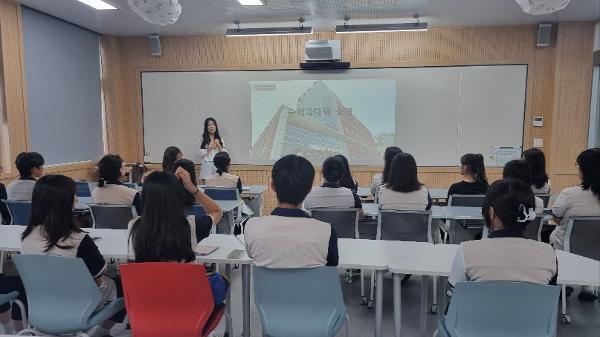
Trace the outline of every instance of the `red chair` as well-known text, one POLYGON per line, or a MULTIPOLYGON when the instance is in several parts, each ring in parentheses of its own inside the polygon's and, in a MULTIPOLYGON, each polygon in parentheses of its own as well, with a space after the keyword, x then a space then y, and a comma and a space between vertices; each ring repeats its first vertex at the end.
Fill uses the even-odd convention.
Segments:
POLYGON ((218 325, 225 312, 225 306, 221 305, 215 309, 214 301, 204 265, 176 263, 164 263, 146 263, 128 264, 120 266, 127 313, 131 327, 133 337, 162 337, 167 336, 190 337, 201 337, 208 336, 218 325))

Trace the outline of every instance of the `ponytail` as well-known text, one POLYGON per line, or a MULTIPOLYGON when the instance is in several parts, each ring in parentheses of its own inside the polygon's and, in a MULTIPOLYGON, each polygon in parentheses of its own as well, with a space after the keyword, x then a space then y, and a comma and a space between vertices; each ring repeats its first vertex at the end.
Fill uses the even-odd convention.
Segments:
POLYGON ((227 173, 231 160, 227 152, 218 152, 214 157, 213 162, 216 168, 217 168, 216 172, 221 176, 223 173, 227 173))

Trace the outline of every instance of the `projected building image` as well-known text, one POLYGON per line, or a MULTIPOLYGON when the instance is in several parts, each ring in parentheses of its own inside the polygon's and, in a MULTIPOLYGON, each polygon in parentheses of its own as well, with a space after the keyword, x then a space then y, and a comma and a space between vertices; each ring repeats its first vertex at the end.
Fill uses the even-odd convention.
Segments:
POLYGON ((393 134, 380 133, 374 136, 368 128, 354 114, 351 107, 346 106, 338 96, 323 81, 315 81, 311 87, 299 97, 296 108, 281 105, 253 145, 251 156, 257 160, 276 160, 286 154, 296 154, 304 156, 316 163, 322 162, 326 157, 336 154, 343 154, 355 162, 359 161, 367 164, 380 162, 382 150, 393 142, 393 134))

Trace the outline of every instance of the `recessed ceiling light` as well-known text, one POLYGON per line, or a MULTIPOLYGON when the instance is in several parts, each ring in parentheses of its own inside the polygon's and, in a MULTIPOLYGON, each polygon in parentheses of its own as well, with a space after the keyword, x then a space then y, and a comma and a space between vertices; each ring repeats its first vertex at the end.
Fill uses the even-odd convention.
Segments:
POLYGON ((248 6, 263 6, 266 4, 262 1, 264 0, 238 0, 238 1, 241 5, 248 6))
POLYGON ((93 8, 97 10, 112 10, 117 9, 117 8, 106 2, 102 0, 76 0, 78 1, 93 8))

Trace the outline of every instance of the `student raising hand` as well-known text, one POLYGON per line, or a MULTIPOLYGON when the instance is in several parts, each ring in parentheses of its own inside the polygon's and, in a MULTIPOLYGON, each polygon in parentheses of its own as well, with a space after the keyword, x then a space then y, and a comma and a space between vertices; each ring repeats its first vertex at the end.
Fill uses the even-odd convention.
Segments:
POLYGON ((198 192, 198 188, 194 184, 191 179, 189 172, 188 172, 184 169, 182 167, 178 167, 175 172, 175 174, 180 181, 181 181, 183 185, 190 193, 194 194, 198 192))

